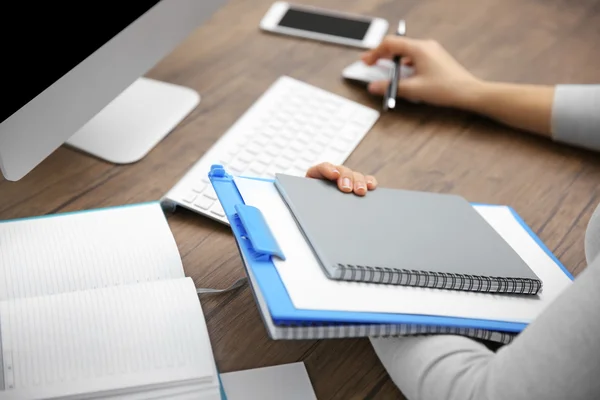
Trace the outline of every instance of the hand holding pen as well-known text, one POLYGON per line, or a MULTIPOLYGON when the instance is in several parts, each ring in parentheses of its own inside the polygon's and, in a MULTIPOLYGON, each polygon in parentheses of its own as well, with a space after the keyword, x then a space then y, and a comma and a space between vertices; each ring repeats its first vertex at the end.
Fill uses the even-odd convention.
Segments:
MULTIPOLYGON (((398 82, 400 78, 400 74, 401 62, 402 57, 399 55, 395 55, 393 58, 393 66, 390 75, 390 80, 388 88, 384 97, 383 110, 395 109, 396 101, 398 86, 398 82)), ((398 26, 396 33, 396 36, 404 37, 406 34, 406 25, 404 20, 400 20, 398 26)))
POLYGON ((374 66, 380 59, 394 59, 397 54, 403 56, 395 59, 395 64, 400 76, 397 82, 395 78, 377 80, 369 83, 368 88, 369 93, 384 97, 384 108, 387 109, 389 98, 393 99, 392 105, 397 107, 396 98, 401 98, 413 103, 424 103, 442 107, 447 107, 467 109, 474 107, 473 100, 485 85, 485 81, 476 77, 462 65, 437 41, 405 37, 397 35, 387 35, 378 46, 362 54, 361 59, 367 66, 374 66), (389 89, 393 81, 395 87, 389 89), (400 71, 400 64, 404 65, 400 71))

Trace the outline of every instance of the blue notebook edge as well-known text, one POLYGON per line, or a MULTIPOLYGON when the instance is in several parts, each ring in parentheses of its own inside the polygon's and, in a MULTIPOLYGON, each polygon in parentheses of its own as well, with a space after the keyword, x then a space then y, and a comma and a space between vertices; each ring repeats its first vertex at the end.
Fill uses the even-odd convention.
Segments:
POLYGON ((220 373, 217 373, 218 379, 219 380, 220 394, 221 400, 227 400, 227 396, 222 382, 221 375, 220 373))
MULTIPOLYGON (((257 258, 252 246, 242 225, 231 220, 236 213, 236 205, 240 204, 244 205, 243 199, 236 186, 233 177, 225 172, 221 165, 213 165, 209 174, 209 178, 231 225, 239 251, 243 252, 246 263, 246 268, 251 268, 268 308, 274 324, 280 326, 314 324, 356 325, 365 324, 405 324, 441 326, 476 329, 516 333, 521 332, 528 324, 502 321, 409 314, 372 313, 368 312, 350 312, 319 310, 304 310, 295 308, 277 271, 270 257, 276 254, 277 247, 270 249, 270 254, 265 253, 268 257, 257 258)), ((557 258, 531 229, 512 207, 504 205, 500 205, 477 203, 470 203, 475 206, 507 208, 518 222, 534 240, 538 245, 561 269, 572 281, 573 277, 557 258)), ((255 229, 261 230, 260 235, 271 235, 269 228, 266 224, 255 229)), ((242 178, 273 182, 272 179, 249 177, 242 178)))

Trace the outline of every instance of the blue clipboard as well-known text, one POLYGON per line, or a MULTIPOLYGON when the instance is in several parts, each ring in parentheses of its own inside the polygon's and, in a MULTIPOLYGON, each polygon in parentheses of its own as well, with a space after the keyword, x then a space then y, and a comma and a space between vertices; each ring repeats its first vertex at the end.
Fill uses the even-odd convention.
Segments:
MULTIPOLYGON (((436 316, 425 315, 315 310, 305 310, 295 308, 271 258, 274 257, 285 258, 261 213, 257 208, 246 205, 237 188, 233 177, 227 173, 221 165, 213 165, 209 173, 209 178, 225 213, 228 219, 240 251, 246 260, 246 268, 250 268, 266 302, 274 324, 282 326, 316 324, 358 325, 363 324, 405 324, 439 326, 516 333, 521 332, 528 324, 502 321, 436 316)), ((516 219, 537 243, 555 262, 572 281, 573 277, 568 271, 513 209, 509 208, 516 219)), ((473 205, 494 207, 494 205, 480 204, 473 205)), ((249 178, 264 180, 260 178, 249 178)))

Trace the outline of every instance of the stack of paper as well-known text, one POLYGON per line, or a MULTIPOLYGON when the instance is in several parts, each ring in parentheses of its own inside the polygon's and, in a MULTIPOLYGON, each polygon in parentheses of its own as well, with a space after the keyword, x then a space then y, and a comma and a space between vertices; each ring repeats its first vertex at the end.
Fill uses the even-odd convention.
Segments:
POLYGON ((275 339, 302 339, 433 334, 455 334, 504 343, 508 343, 547 307, 572 281, 572 276, 533 233, 513 210, 506 206, 474 205, 476 209, 545 284, 541 294, 527 296, 485 293, 334 280, 326 277, 318 261, 273 182, 249 178, 231 177, 216 165, 211 174, 211 180, 232 227, 265 324, 271 337, 275 339))

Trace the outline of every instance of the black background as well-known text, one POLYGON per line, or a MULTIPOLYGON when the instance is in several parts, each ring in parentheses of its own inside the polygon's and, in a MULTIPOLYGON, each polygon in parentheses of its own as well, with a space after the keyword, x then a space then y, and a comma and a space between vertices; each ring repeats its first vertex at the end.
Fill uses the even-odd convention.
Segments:
POLYGON ((60 2, 53 1, 45 2, 21 1, 5 2, 0 18, 1 45, 0 49, 1 77, 3 81, 1 87, 2 100, 0 104, 0 122, 6 119, 90 55, 117 34, 159 2, 158 0, 142 0, 144 1, 60 2))

